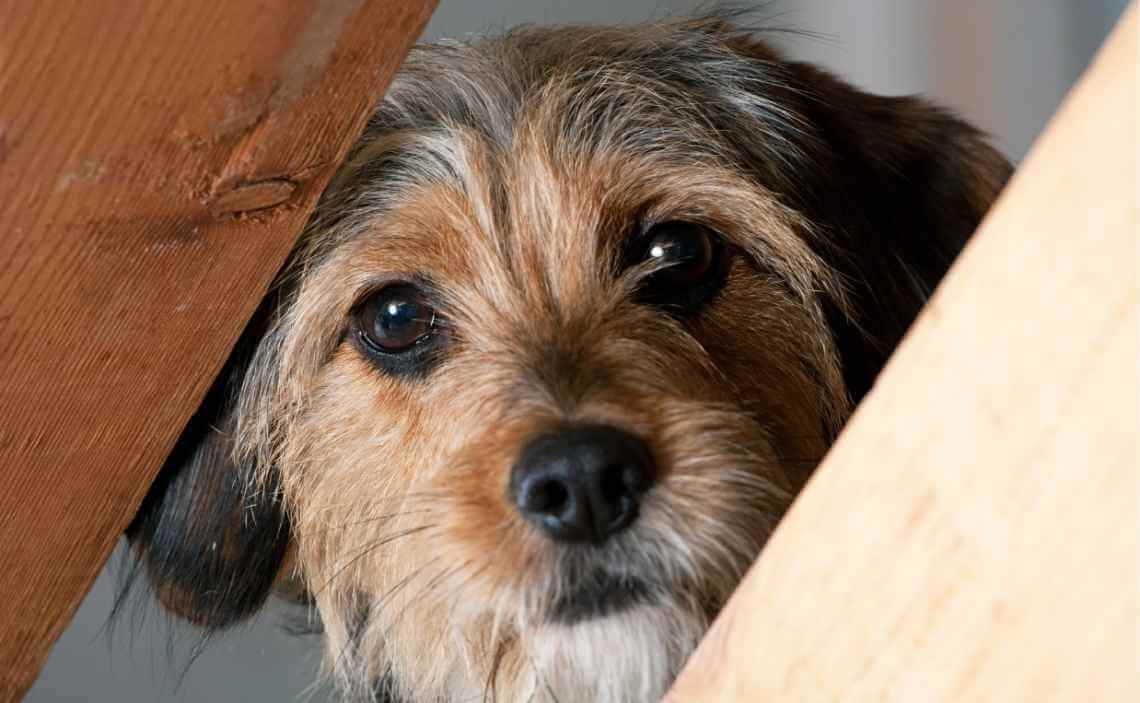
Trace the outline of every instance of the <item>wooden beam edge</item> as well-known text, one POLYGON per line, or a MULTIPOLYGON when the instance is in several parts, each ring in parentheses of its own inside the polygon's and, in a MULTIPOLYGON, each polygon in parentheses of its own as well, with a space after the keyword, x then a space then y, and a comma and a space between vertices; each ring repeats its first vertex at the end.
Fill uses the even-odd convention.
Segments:
POLYGON ((1138 597, 1137 448, 1137 8, 1133 2, 908 336, 666 697, 667 703, 769 700, 1075 701, 1140 699, 1137 648, 1138 597))

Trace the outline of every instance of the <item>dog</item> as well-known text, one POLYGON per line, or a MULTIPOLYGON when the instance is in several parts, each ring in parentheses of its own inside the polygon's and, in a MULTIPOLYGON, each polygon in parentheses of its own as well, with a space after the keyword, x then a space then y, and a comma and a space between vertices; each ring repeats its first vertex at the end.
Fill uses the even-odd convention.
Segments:
POLYGON ((414 49, 320 202, 286 268, 128 530, 141 569, 166 609, 212 632, 251 616, 279 589, 294 591, 319 614, 331 675, 347 701, 648 701, 660 699, 1009 176, 1010 166, 979 131, 919 98, 869 96, 814 66, 786 60, 729 12, 624 27, 529 27, 465 43, 446 42, 414 49))

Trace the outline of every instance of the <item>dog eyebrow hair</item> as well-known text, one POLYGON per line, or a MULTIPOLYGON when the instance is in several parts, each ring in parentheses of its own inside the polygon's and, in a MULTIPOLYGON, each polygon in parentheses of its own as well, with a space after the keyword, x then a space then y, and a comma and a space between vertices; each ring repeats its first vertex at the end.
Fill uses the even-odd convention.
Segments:
POLYGON ((663 168, 704 160, 752 173, 759 181, 794 200, 813 169, 808 155, 817 141, 811 123, 780 95, 790 90, 780 61, 745 57, 727 42, 735 36, 724 25, 735 13, 723 10, 693 19, 644 26, 647 35, 633 39, 613 28, 575 27, 558 29, 522 28, 498 37, 465 44, 451 42, 415 47, 371 118, 362 138, 322 200, 305 234, 302 259, 315 263, 342 243, 369 234, 368 224, 399 203, 409 188, 430 183, 450 185, 462 193, 476 161, 486 184, 479 196, 467 191, 469 201, 480 201, 493 225, 509 221, 510 177, 503 169, 519 140, 540 135, 550 159, 579 162, 616 154, 659 161, 663 168), (483 158, 471 157, 471 146, 484 151, 483 158))
MULTIPOLYGON (((703 154, 737 162, 739 154, 769 164, 773 172, 799 168, 804 156, 801 144, 816 139, 810 122, 780 95, 790 91, 781 62, 759 58, 745 58, 726 42, 734 36, 724 30, 724 20, 733 13, 721 11, 691 20, 646 26, 646 36, 634 39, 618 30, 584 26, 558 29, 520 28, 501 37, 464 44, 449 42, 415 47, 366 127, 363 150, 374 139, 403 131, 444 138, 462 131, 479 135, 495 152, 507 153, 536 116, 546 123, 544 132, 563 143, 561 151, 576 158, 592 152, 615 148, 632 153, 669 155, 683 147, 686 155, 703 154)), ((463 170, 454 163, 448 164, 442 149, 419 142, 417 153, 455 176, 463 170)), ((359 177, 403 178, 408 172, 400 170, 379 174, 363 165, 359 177)), ((427 166, 422 163, 402 163, 415 171, 427 166)))

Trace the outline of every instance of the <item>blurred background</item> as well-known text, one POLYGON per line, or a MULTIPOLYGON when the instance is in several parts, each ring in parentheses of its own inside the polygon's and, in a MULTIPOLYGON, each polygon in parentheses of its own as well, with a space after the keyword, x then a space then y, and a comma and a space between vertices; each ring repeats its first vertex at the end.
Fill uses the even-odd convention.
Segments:
MULTIPOLYGON (((784 36, 779 44, 790 56, 820 63, 865 90, 886 94, 922 93, 955 110, 993 136, 997 145, 1015 162, 1020 161, 1124 9, 1127 0, 783 0, 767 3, 757 16, 771 18, 771 25, 808 31, 811 36, 784 36)), ((145 598, 109 632, 105 628, 116 591, 116 568, 123 555, 120 547, 56 646, 42 674, 26 699, 31 703, 93 702, 126 703, 165 701, 188 703, 331 701, 330 692, 318 683, 320 638, 287 633, 295 618, 275 606, 241 629, 212 641, 194 658, 197 639, 190 628, 173 624, 145 598)), ((442 0, 422 40, 463 37, 525 23, 638 21, 691 11, 709 3, 681 0, 442 0)))

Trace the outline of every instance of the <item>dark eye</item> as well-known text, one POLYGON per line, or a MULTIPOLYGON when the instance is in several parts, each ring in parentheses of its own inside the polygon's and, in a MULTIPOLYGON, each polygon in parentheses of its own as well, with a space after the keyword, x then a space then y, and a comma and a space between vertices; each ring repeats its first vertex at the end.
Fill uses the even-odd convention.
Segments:
POLYGON ((423 353, 430 346, 437 332, 436 312, 421 289, 411 283, 394 283, 371 294, 358 305, 354 314, 354 322, 358 337, 365 347, 385 370, 395 373, 421 370, 423 353))
POLYGON ((652 226, 640 239, 638 262, 651 264, 654 270, 646 277, 639 295, 647 302, 669 306, 685 312, 692 312, 716 293, 723 284, 726 271, 724 245, 719 235, 703 225, 678 220, 665 222, 652 226))

